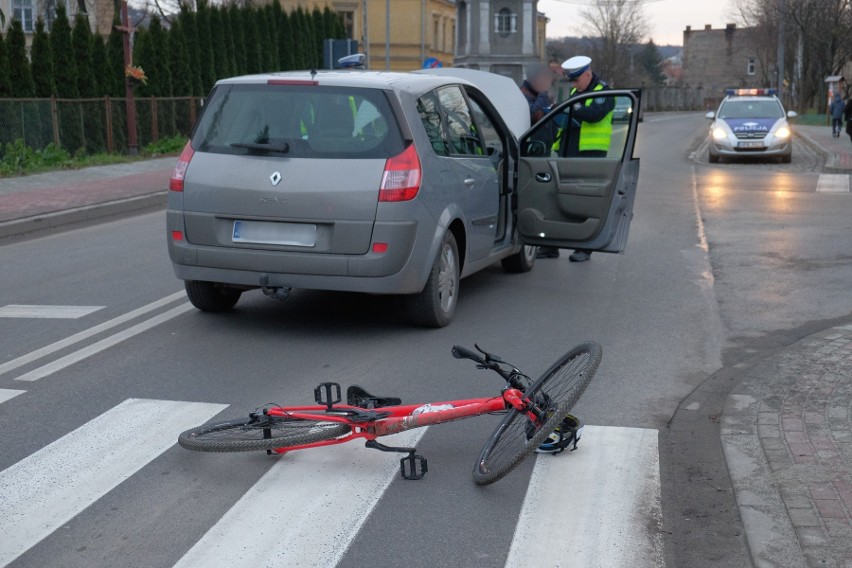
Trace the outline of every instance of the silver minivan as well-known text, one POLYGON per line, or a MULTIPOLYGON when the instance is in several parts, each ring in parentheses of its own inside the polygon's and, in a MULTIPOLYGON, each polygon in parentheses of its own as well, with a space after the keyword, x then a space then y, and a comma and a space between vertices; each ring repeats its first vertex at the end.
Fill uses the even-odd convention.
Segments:
POLYGON ((508 78, 472 69, 439 69, 412 73, 349 71, 275 73, 222 80, 215 85, 171 178, 167 214, 168 248, 177 278, 183 279, 190 302, 203 311, 221 311, 233 308, 244 291, 256 289, 283 300, 293 288, 405 295, 410 318, 419 325, 439 327, 452 321, 461 279, 500 260, 509 272, 525 272, 534 267, 536 245, 620 253, 626 244, 639 168, 633 153, 637 124, 635 112, 625 121, 613 121, 611 149, 605 157, 563 156, 553 138, 569 135, 573 109, 605 97, 638 109, 638 91, 609 91, 567 100, 530 130, 528 107, 517 86, 508 78))

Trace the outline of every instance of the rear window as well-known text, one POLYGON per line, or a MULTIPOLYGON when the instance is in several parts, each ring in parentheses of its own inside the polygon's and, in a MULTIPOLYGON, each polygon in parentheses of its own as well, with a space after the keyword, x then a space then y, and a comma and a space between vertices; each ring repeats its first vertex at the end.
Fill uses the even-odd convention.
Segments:
POLYGON ((774 100, 752 100, 748 101, 729 101, 723 104, 719 112, 719 118, 724 119, 737 119, 780 118, 784 116, 783 110, 780 104, 774 100))
POLYGON ((242 155, 274 155, 301 158, 338 158, 361 159, 389 158, 404 151, 404 143, 390 106, 383 91, 374 89, 292 85, 245 84, 241 85, 220 85, 209 97, 193 137, 193 147, 196 151, 242 155))

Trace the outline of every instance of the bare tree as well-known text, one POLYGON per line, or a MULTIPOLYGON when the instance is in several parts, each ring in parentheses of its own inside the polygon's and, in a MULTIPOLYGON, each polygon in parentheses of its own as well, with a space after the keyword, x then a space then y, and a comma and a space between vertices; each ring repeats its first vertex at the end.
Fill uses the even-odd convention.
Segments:
POLYGON ((631 47, 641 42, 646 35, 649 27, 648 20, 644 10, 645 0, 598 0, 583 7, 580 11, 580 15, 591 33, 599 39, 592 56, 595 61, 594 66, 597 72, 610 83, 623 82, 632 79, 636 65, 631 47))

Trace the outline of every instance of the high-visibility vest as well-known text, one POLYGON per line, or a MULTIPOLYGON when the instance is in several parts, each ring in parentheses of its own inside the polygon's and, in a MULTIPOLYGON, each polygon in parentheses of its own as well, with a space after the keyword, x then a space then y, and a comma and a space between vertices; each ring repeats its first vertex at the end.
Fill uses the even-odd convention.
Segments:
MULTIPOLYGON (((587 122, 581 122, 579 144, 579 151, 609 151, 612 132, 612 123, 613 111, 610 111, 603 119, 595 123, 587 122)), ((604 89, 603 83, 598 83, 592 91, 599 91, 604 89)), ((593 102, 594 98, 588 98, 584 104, 589 107, 593 102)), ((573 88, 568 96, 572 96, 577 92, 577 88, 573 88)))

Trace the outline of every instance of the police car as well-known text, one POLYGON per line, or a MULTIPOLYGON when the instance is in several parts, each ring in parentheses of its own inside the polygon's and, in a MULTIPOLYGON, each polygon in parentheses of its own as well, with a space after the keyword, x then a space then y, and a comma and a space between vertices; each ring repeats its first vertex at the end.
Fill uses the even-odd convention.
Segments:
POLYGON ((792 131, 787 119, 796 117, 796 113, 792 111, 786 113, 774 89, 729 89, 717 112, 710 112, 705 116, 712 121, 709 136, 709 161, 716 164, 723 157, 747 156, 758 157, 778 157, 782 163, 790 163, 792 158, 792 131))

